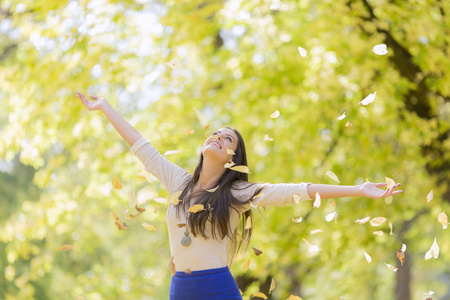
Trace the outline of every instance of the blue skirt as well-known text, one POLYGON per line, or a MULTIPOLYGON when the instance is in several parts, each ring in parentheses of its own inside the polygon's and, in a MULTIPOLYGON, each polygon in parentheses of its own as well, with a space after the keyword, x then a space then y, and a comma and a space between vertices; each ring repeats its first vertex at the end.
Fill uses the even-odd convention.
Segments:
POLYGON ((178 271, 171 278, 169 297, 170 300, 238 300, 242 300, 242 297, 235 281, 228 267, 228 266, 220 268, 194 271, 190 274, 178 271))

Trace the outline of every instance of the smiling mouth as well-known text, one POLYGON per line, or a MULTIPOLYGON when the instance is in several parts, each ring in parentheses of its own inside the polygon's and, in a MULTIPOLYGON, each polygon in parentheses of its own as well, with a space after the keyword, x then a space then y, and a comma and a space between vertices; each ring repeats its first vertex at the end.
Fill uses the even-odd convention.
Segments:
POLYGON ((212 142, 211 144, 215 144, 216 145, 221 149, 223 148, 216 142, 212 142))

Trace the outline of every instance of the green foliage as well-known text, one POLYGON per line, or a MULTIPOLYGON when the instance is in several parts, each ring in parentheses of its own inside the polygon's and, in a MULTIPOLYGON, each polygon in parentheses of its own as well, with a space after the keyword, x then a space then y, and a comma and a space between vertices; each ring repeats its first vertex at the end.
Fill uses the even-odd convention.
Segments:
MULTIPOLYGON (((173 162, 192 172, 198 160, 200 146, 211 131, 227 124, 239 129, 246 142, 252 182, 306 182, 336 184, 324 174, 331 169, 344 185, 359 185, 366 181, 384 182, 386 176, 402 183, 404 193, 387 199, 348 198, 336 199, 336 208, 324 200, 320 208, 312 208, 312 201, 281 208, 270 208, 257 217, 251 245, 264 253, 256 257, 250 249, 243 258, 251 258, 250 268, 245 275, 255 283, 240 287, 247 300, 257 291, 268 293, 267 283, 275 276, 276 286, 270 297, 283 300, 295 293, 306 299, 394 299, 395 284, 401 284, 383 262, 402 268, 394 254, 405 243, 412 267, 411 298, 422 299, 423 293, 433 289, 442 300, 450 294, 445 278, 450 276, 450 240, 436 218, 441 211, 449 212, 450 110, 450 61, 448 57, 450 38, 449 1, 362 1, 350 0, 322 1, 166 1, 162 3, 139 1, 9 1, 0 3, 0 167, 0 200, 2 205, 0 231, 0 299, 117 299, 167 299, 170 278, 167 266, 170 256, 165 219, 166 205, 153 201, 168 194, 153 176, 150 182, 136 176, 144 168, 100 111, 88 112, 75 95, 75 90, 104 97, 162 153, 176 148, 184 151, 169 157, 173 162), (130 189, 134 189, 146 213, 134 220, 127 221, 131 231, 118 231, 109 212, 115 212, 123 219, 130 189), (385 216, 389 221, 378 228, 353 222, 367 216, 385 216), (436 236, 441 253, 437 260, 423 260, 436 236), (205 131, 198 122, 193 107, 202 111, 213 124, 205 131), (388 53, 382 57, 372 52, 373 45, 387 43, 388 53), (357 103, 377 90, 376 100, 367 107, 357 103), (319 254, 311 255, 303 239, 321 248, 319 254), (337 222, 325 222, 325 215, 337 210, 337 222), (180 62, 180 69, 171 69, 165 64, 174 58, 180 62), (116 175, 125 187, 118 191, 111 186, 116 175), (156 232, 146 231, 141 225, 144 221, 158 228, 156 232), (306 57, 299 56, 298 45, 309 51, 306 57), (57 250, 66 243, 74 246, 67 252, 57 250), (277 109, 282 114, 276 120, 268 117, 277 109), (427 204, 426 197, 432 188, 435 198, 427 204), (362 249, 371 255, 372 263, 366 262, 362 249), (183 129, 195 129, 194 135, 186 135, 183 129), (310 231, 319 228, 325 231, 311 236, 310 231), (301 216, 305 219, 300 224, 290 221, 301 216), (392 222, 394 235, 389 235, 388 222, 392 222), (382 238, 372 233, 377 230, 384 230, 382 238), (337 120, 345 111, 346 119, 337 120), (264 141, 265 134, 274 140, 264 141)), ((233 266, 232 273, 243 283, 242 259, 233 266)))

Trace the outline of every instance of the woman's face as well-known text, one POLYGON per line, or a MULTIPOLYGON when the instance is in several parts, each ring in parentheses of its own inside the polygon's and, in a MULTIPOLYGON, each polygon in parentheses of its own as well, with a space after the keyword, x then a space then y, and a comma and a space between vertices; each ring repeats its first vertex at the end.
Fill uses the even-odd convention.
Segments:
POLYGON ((232 129, 226 128, 220 128, 211 134, 211 136, 207 138, 203 146, 202 152, 204 156, 213 156, 224 164, 232 161, 233 155, 227 153, 227 149, 236 150, 238 143, 238 138, 236 134, 232 129))

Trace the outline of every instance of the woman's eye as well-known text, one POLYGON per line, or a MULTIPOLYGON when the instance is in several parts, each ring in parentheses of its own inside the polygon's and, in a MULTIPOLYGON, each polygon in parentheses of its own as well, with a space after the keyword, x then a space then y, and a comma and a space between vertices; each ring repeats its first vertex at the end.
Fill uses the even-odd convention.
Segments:
POLYGON ((231 142, 232 142, 231 138, 228 137, 227 139, 231 142))

